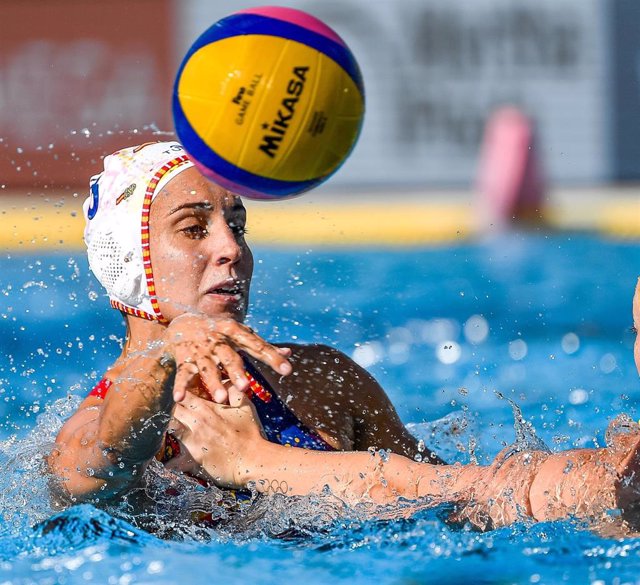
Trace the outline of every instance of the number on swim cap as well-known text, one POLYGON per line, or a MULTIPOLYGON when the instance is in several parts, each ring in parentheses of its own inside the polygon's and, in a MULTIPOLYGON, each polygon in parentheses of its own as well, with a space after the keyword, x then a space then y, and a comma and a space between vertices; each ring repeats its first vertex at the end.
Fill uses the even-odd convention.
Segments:
POLYGON ((88 209, 87 214, 88 219, 91 220, 94 218, 98 210, 99 200, 99 193, 98 180, 96 179, 91 185, 91 190, 92 198, 91 203, 88 209))

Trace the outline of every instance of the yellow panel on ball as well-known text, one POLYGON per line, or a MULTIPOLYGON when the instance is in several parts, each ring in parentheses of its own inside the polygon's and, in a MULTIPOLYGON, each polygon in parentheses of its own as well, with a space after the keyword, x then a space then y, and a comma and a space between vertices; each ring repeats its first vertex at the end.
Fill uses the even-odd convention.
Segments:
POLYGON ((190 123, 211 149, 228 161, 258 175, 285 181, 305 181, 329 172, 343 160, 352 146, 352 138, 361 121, 363 102, 355 83, 339 65, 314 49, 291 40, 263 35, 246 35, 225 39, 199 49, 184 68, 178 87, 185 115, 190 123), (233 55, 233 65, 229 61, 229 55, 233 55), (341 130, 339 134, 334 131, 338 126, 341 130))

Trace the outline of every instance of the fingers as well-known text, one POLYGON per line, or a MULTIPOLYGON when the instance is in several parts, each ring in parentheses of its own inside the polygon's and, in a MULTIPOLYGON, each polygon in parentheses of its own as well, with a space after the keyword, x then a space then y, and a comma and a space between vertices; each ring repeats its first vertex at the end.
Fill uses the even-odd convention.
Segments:
POLYGON ((193 363, 184 361, 177 364, 173 393, 173 398, 176 403, 181 402, 187 394, 188 390, 197 386, 199 375, 198 367, 193 363))
POLYGON ((285 376, 290 374, 294 370, 287 358, 292 354, 290 348, 278 348, 270 344, 263 339, 246 326, 234 321, 229 321, 218 327, 219 331, 228 338, 239 348, 244 350, 251 356, 268 365, 275 371, 285 376))
POLYGON ((268 343, 246 326, 231 319, 206 319, 194 316, 187 318, 174 320, 170 326, 171 332, 169 338, 177 368, 173 394, 174 402, 181 402, 189 391, 198 393, 200 388, 215 402, 225 404, 229 401, 228 387, 224 383, 219 366, 224 370, 235 389, 241 392, 249 391, 249 383, 245 371, 245 365, 238 351, 242 351, 272 368, 276 372, 285 376, 294 371, 288 358, 293 354, 290 348, 278 347, 268 343))
POLYGON ((223 344, 217 344, 215 351, 215 357, 226 372, 231 383, 237 390, 242 392, 247 390, 249 386, 249 382, 245 372, 245 366, 243 361, 236 351, 227 345, 223 344))
POLYGON ((252 346, 245 348, 246 352, 253 357, 269 366, 276 372, 284 376, 290 375, 294 369, 288 359, 289 356, 285 356, 279 349, 266 342, 259 337, 255 336, 257 340, 252 346))
POLYGON ((203 398, 208 398, 218 403, 227 403, 227 392, 223 378, 223 374, 212 356, 205 355, 201 357, 197 360, 197 364, 199 371, 200 380, 205 392, 203 398))
POLYGON ((250 384, 246 374, 244 362, 236 352, 228 346, 220 345, 217 350, 215 355, 211 357, 207 356, 199 360, 197 364, 199 368, 202 381, 206 389, 208 397, 218 404, 229 404, 230 392, 239 393, 244 393, 249 391, 250 384))

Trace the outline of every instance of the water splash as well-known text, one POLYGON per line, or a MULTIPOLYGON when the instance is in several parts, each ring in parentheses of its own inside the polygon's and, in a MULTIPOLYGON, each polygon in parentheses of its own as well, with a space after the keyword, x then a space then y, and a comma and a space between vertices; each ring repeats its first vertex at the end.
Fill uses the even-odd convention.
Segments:
POLYGON ((419 423, 408 423, 407 428, 419 441, 428 446, 447 462, 460 461, 466 463, 477 463, 477 437, 481 434, 475 418, 465 409, 450 413, 443 417, 434 421, 419 423))
POLYGON ((605 442, 608 448, 615 446, 616 438, 621 435, 636 433, 638 432, 638 423, 632 419, 628 414, 619 414, 608 426, 605 435, 605 442))
POLYGON ((521 452, 540 451, 547 453, 551 453, 551 449, 538 437, 532 424, 524 419, 521 409, 512 399, 506 397, 497 391, 496 394, 500 399, 506 399, 512 407, 514 419, 514 427, 516 435, 515 441, 509 447, 504 450, 504 459, 521 452))
POLYGON ((370 517, 371 509, 351 509, 339 498, 328 492, 308 497, 267 496, 251 491, 245 500, 237 500, 230 491, 211 486, 206 488, 191 478, 167 469, 154 459, 147 469, 141 486, 116 503, 102 505, 100 510, 90 505, 75 505, 61 512, 59 506, 52 500, 46 458, 64 421, 78 408, 81 398, 70 395, 46 406, 27 435, 23 439, 14 434, 0 444, 0 464, 4 471, 0 479, 0 560, 11 558, 38 549, 54 551, 76 546, 117 541, 137 541, 142 533, 163 539, 205 541, 220 539, 244 540, 259 537, 295 538, 327 531, 338 519, 370 517))

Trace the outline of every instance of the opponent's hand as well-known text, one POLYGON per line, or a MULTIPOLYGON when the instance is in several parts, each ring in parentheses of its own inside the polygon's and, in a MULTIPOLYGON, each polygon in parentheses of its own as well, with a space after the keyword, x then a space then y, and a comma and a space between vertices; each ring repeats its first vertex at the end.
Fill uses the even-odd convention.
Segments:
POLYGON ((184 401, 188 391, 206 397, 220 404, 229 404, 240 400, 240 395, 247 391, 249 384, 242 359, 238 352, 243 351, 269 366, 276 372, 284 376, 292 373, 292 367, 287 358, 291 355, 291 349, 274 347, 246 326, 230 318, 211 318, 203 315, 185 314, 173 320, 167 328, 164 336, 165 350, 175 359, 176 373, 173 391, 173 397, 176 402, 184 401), (231 384, 225 384, 226 377, 231 384))
POLYGON ((640 531, 640 425, 629 418, 624 416, 618 416, 609 425, 607 432, 607 441, 611 459, 611 466, 615 468, 616 476, 614 489, 616 505, 621 511, 621 515, 629 527, 636 531, 640 531))
POLYGON ((244 393, 231 394, 231 405, 217 404, 188 392, 184 399, 175 406, 174 417, 178 424, 174 426, 174 434, 185 446, 190 456, 211 478, 218 486, 235 488, 246 487, 243 477, 255 466, 256 458, 260 456, 260 445, 265 444, 261 425, 251 402, 244 393))

